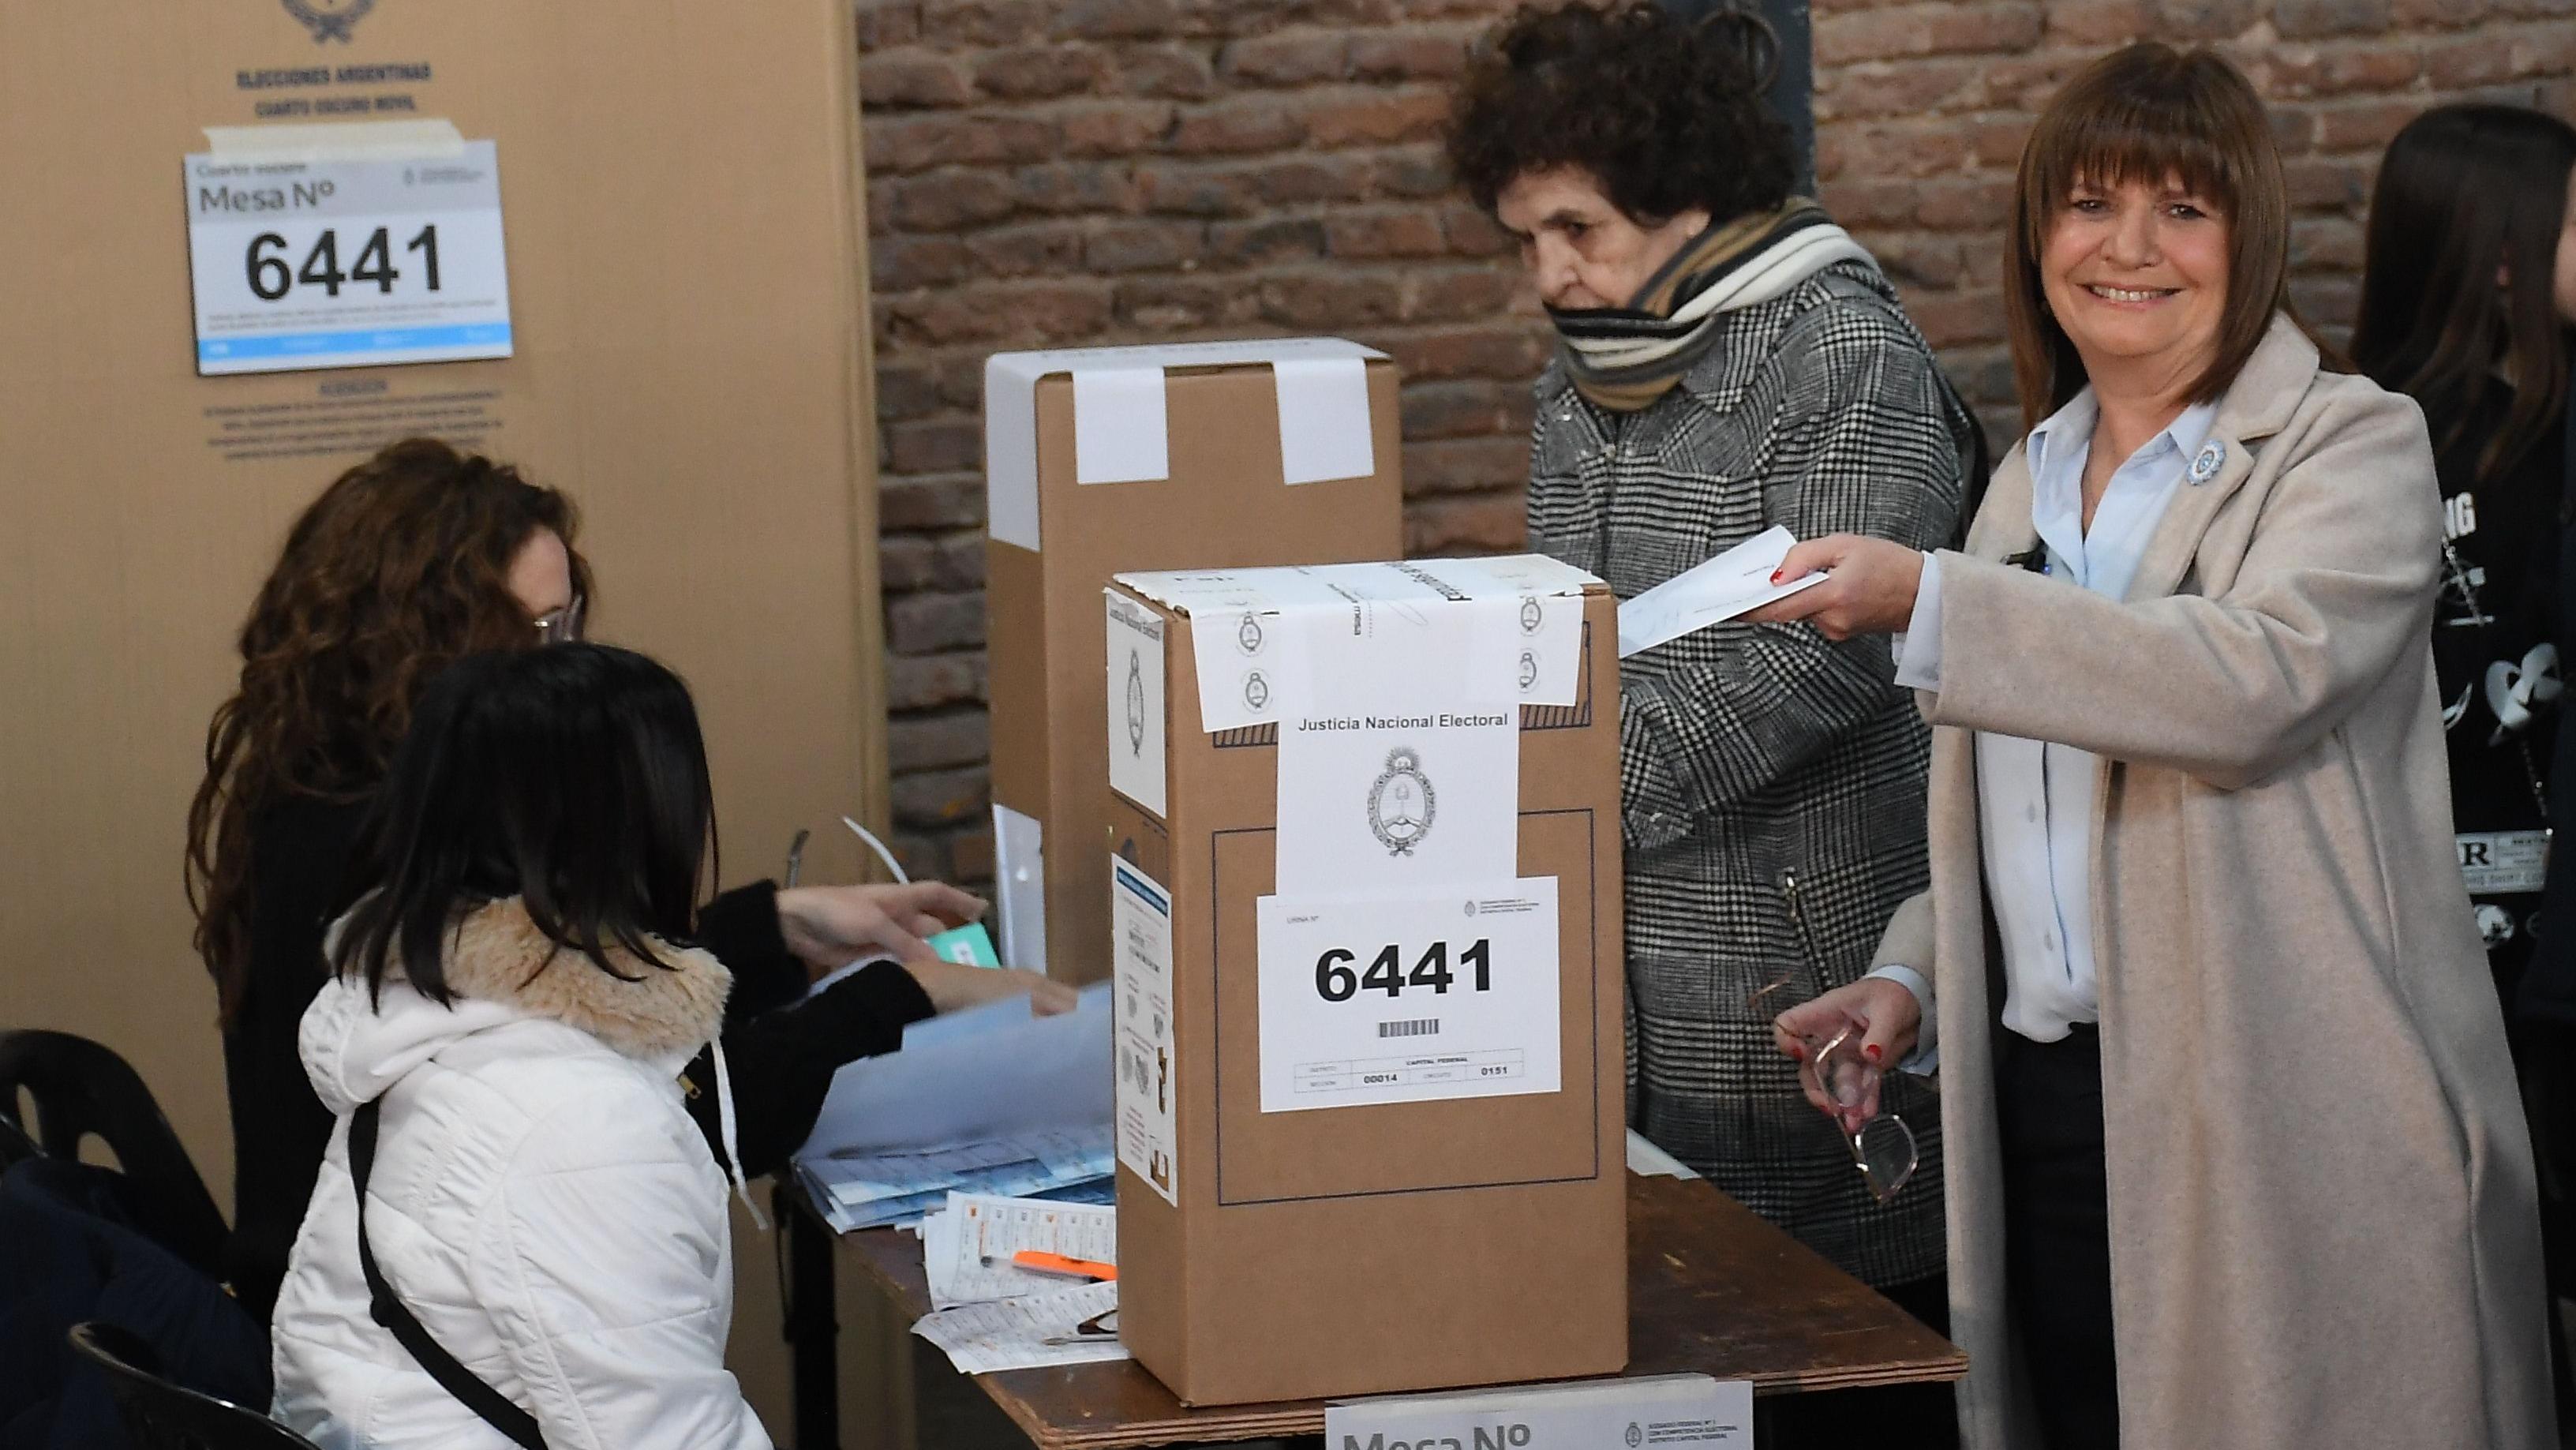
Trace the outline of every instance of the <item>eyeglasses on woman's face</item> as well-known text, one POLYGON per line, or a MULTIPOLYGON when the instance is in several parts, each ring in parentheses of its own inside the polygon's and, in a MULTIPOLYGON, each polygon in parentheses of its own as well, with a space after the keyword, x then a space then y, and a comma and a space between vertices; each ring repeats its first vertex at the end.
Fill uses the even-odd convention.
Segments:
POLYGON ((586 605, 585 597, 577 593, 566 604, 536 617, 533 622, 539 646, 576 642, 582 638, 586 605))

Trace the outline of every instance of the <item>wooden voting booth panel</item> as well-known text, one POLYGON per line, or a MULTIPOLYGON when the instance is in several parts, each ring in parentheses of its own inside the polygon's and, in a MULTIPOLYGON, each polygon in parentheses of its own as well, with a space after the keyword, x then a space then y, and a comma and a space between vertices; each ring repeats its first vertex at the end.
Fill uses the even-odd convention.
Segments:
MULTIPOLYGON (((883 792, 881 671, 853 34, 842 0, 752 0, 722 5, 633 4, 620 0, 191 0, 153 5, 0 5, 0 449, 0 689, 0 1026, 50 1026, 101 1038, 138 1064, 227 1206, 231 1169, 213 991, 194 955, 180 880, 185 820, 209 717, 238 669, 230 642, 292 516, 340 470, 391 437, 432 432, 487 451, 575 495, 601 588, 594 634, 663 657, 694 685, 712 757, 728 881, 775 873, 794 829, 816 826, 811 878, 854 879, 860 859, 835 815, 876 815, 883 792), (209 150, 203 126, 439 119, 497 147, 515 355, 506 360, 198 377, 181 158, 209 150)), ((747 1301, 738 1342, 774 1354, 776 1336, 747 1301)), ((767 1252, 744 1244, 744 1283, 766 1295, 767 1252)))

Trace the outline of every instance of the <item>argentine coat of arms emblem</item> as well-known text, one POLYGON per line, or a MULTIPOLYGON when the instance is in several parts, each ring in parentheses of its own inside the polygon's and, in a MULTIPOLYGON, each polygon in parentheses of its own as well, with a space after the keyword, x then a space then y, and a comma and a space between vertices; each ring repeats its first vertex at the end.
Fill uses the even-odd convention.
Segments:
POLYGON ((1377 777, 1369 793, 1367 805, 1368 820, 1373 834, 1395 856, 1409 855, 1428 834, 1436 812, 1436 796, 1431 782, 1422 770, 1419 755, 1409 747, 1399 746, 1388 753, 1386 770, 1377 777))

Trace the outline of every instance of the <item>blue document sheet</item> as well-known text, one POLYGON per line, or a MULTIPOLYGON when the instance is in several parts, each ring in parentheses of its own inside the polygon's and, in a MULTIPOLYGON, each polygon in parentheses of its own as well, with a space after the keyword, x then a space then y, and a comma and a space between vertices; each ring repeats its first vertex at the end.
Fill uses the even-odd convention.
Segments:
POLYGON ((849 1064, 837 1074, 814 1131, 795 1158, 795 1170, 822 1214, 840 1230, 916 1222, 956 1192, 1107 1202, 1114 1167, 1109 991, 1105 983, 1083 991, 1075 1013, 1033 1019, 1023 998, 913 1025, 900 1052, 849 1064))

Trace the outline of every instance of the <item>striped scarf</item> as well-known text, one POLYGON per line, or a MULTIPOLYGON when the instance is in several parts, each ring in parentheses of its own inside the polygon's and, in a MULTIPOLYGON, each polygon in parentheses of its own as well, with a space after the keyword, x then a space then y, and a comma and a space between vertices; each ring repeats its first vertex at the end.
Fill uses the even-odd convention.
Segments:
POLYGON ((1561 358, 1576 391, 1598 407, 1621 412, 1641 411, 1668 392, 1717 340, 1722 314, 1778 298, 1828 265, 1850 259, 1876 266, 1869 254, 1811 200, 1794 197, 1777 210, 1744 216, 1702 231, 1648 280, 1628 307, 1549 312, 1559 336, 1561 358))

